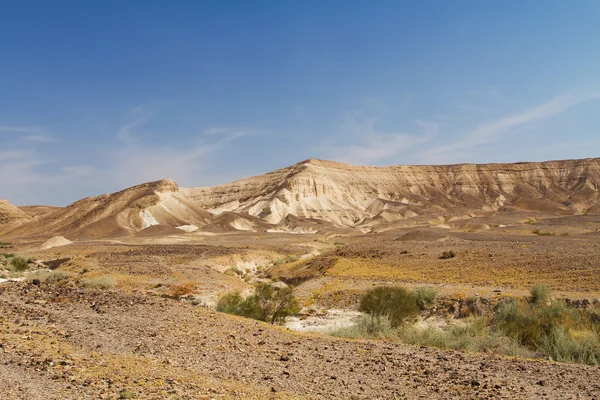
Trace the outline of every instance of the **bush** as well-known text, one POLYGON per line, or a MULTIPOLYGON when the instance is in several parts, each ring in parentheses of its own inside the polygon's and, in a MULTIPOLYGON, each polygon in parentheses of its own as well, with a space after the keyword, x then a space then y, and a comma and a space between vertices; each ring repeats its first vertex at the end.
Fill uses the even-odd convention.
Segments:
POLYGON ((533 309, 529 304, 521 302, 517 300, 512 300, 501 305, 498 309, 494 318, 493 324, 496 329, 511 338, 522 344, 531 348, 536 348, 540 342, 545 332, 538 314, 533 309))
POLYGON ((384 316, 388 318, 392 327, 397 327, 403 323, 405 319, 418 314, 419 308, 417 301, 413 295, 405 289, 400 287, 378 287, 365 292, 361 298, 359 310, 377 318, 384 316))
POLYGON ((64 272, 60 271, 51 271, 39 270, 34 273, 27 276, 29 282, 36 279, 43 283, 52 284, 56 284, 62 282, 68 278, 68 274, 64 272))
POLYGON ((542 305, 546 303, 550 299, 551 289, 550 287, 542 284, 535 284, 530 290, 531 297, 530 298, 531 303, 535 305, 542 305))
POLYGON ((225 275, 232 276, 239 276, 243 275, 243 273, 239 268, 235 267, 232 267, 223 272, 225 275))
POLYGON ((358 318, 353 326, 338 329, 330 332, 331 335, 339 337, 355 339, 366 338, 391 338, 397 335, 397 331, 392 327, 388 318, 383 316, 382 318, 366 315, 358 318))
POLYGON ((273 324, 279 323, 283 323, 287 317, 300 311, 299 303, 294 296, 291 288, 275 288, 268 284, 262 284, 257 287, 254 295, 249 296, 244 300, 238 292, 233 292, 225 295, 219 299, 216 310, 255 319, 273 324))
POLYGON ((456 255, 455 251, 451 250, 449 251, 444 251, 440 257, 438 258, 443 259, 450 259, 456 257, 456 255))
POLYGON ((113 277, 107 276, 101 276, 103 277, 88 279, 84 279, 82 282, 84 287, 100 289, 107 289, 111 288, 115 286, 115 281, 113 277))
POLYGON ((437 296, 437 292, 434 288, 430 287, 416 287, 412 293, 416 300, 418 305, 422 310, 427 308, 431 306, 434 302, 437 296))
POLYGON ((544 354, 553 360, 561 362, 578 363, 593 365, 600 365, 600 340, 595 332, 588 332, 577 339, 564 327, 557 326, 552 328, 549 334, 545 336, 541 345, 544 354))
POLYGON ((239 292, 231 292, 220 297, 217 303, 216 311, 237 315, 241 315, 241 305, 244 300, 239 292))
POLYGON ((195 284, 192 282, 187 282, 182 284, 172 287, 170 293, 172 297, 178 298, 192 293, 195 288, 195 284))
POLYGON ((23 258, 18 256, 15 256, 11 259, 10 264, 13 270, 17 272, 21 272, 26 270, 30 267, 29 266, 26 259, 23 258))

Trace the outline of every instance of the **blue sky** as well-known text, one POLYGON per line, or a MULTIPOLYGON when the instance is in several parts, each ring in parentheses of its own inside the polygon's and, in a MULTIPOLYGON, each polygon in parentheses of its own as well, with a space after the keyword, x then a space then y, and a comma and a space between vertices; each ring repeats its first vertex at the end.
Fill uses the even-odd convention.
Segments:
POLYGON ((170 177, 182 186, 209 186, 287 166, 307 158, 321 158, 366 165, 431 164, 536 161, 600 156, 600 1, 592 0, 574 2, 545 0, 517 1, 182 1, 59 1, 0 0, 0 196, 16 204, 64 205, 87 196, 119 190, 146 181, 170 177))

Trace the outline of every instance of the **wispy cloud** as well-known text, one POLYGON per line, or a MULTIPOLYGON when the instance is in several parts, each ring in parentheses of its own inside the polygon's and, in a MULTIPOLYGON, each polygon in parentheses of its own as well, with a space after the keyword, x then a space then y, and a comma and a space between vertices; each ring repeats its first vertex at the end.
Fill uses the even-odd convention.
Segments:
POLYGON ((481 124, 477 126, 458 139, 448 144, 431 148, 422 152, 420 156, 424 162, 443 162, 448 159, 450 155, 458 153, 463 154, 479 146, 496 142, 504 138, 513 132, 518 128, 529 126, 535 123, 560 114, 570 108, 582 103, 599 98, 600 98, 600 93, 596 92, 571 92, 559 95, 543 103, 515 114, 481 124))
POLYGON ((44 130, 43 129, 39 127, 33 126, 9 126, 3 125, 5 126, 0 126, 0 132, 19 133, 35 134, 39 133, 44 130))
POLYGON ((437 132, 440 127, 438 123, 427 121, 416 121, 415 124, 417 128, 415 133, 394 132, 387 132, 379 130, 377 126, 381 118, 370 114, 361 113, 347 114, 341 128, 341 134, 334 135, 333 139, 345 144, 326 144, 321 146, 320 150, 325 157, 333 160, 357 164, 375 164, 381 161, 404 152, 431 139, 437 132))
POLYGON ((28 142, 54 142, 58 140, 54 137, 53 137, 48 129, 38 126, 8 126, 0 126, 0 133, 14 134, 13 138, 28 142))
POLYGON ((186 143, 172 143, 164 145, 153 144, 144 139, 143 130, 144 125, 152 119, 153 114, 142 108, 135 108, 131 121, 120 127, 115 135, 122 145, 110 151, 110 179, 122 187, 165 178, 170 178, 181 184, 193 184, 198 181, 205 162, 216 152, 235 140, 250 135, 261 133, 254 129, 236 129, 224 127, 215 127, 201 131, 196 135, 188 135, 191 139, 186 143))

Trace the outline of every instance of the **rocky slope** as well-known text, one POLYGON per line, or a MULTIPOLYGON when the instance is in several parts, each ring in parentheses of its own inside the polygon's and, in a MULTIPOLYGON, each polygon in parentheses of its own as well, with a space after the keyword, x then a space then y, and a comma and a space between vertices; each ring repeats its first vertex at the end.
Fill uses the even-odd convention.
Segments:
POLYGON ((32 217, 17 207, 13 205, 7 200, 0 200, 0 226, 12 226, 20 224, 28 221, 32 219, 32 217))
POLYGON ((181 193, 213 213, 232 211, 253 215, 274 224, 280 223, 289 215, 304 218, 314 218, 332 222, 339 226, 357 226, 391 222, 427 214, 443 215, 449 213, 456 218, 511 208, 554 213, 574 213, 597 212, 599 207, 600 158, 532 163, 430 166, 365 167, 312 159, 261 176, 251 177, 216 187, 182 189, 181 193))
POLYGON ((0 388, 4 399, 67 399, 130 398, 151 399, 177 398, 188 399, 221 398, 252 399, 337 399, 597 399, 600 392, 600 368, 434 349, 387 342, 348 340, 289 332, 260 322, 230 316, 169 299, 110 291, 100 291, 61 285, 34 285, 23 283, 8 283, 0 286, 0 388))
POLYGON ((9 232, 11 236, 38 234, 51 235, 62 234, 69 238, 89 238, 127 235, 134 234, 154 226, 173 227, 179 227, 184 226, 188 229, 194 230, 212 220, 212 215, 178 193, 178 185, 170 180, 162 180, 132 187, 116 193, 85 198, 55 212, 23 225, 9 232))

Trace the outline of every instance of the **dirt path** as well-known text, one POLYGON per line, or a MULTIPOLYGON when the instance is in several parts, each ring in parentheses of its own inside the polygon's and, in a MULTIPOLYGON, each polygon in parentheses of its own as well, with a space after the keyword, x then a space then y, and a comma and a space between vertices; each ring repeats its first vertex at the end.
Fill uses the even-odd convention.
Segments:
POLYGON ((5 283, 0 288, 0 391, 6 399, 87 398, 91 399, 128 397, 157 399, 252 398, 383 399, 406 398, 448 399, 453 398, 495 398, 600 399, 600 368, 422 348, 406 345, 367 341, 354 341, 292 332, 253 321, 221 314, 172 300, 136 295, 21 283, 5 283))

